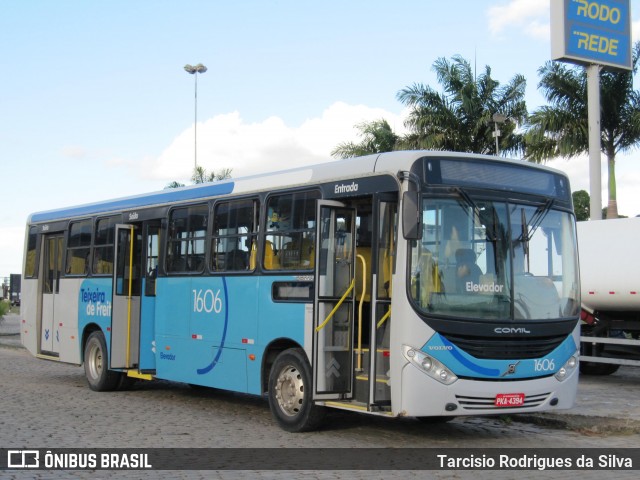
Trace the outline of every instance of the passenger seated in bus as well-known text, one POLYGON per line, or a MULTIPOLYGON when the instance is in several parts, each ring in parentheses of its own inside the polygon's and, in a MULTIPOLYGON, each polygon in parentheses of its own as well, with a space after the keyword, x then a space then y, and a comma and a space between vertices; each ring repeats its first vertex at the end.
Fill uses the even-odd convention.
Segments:
POLYGON ((480 268, 476 263, 476 256, 474 251, 470 249, 458 249, 455 254, 456 260, 456 292, 461 293, 468 291, 466 284, 469 282, 473 284, 479 284, 480 278, 482 272, 480 268))
POLYGON ((457 252, 466 248, 468 242, 461 240, 458 228, 455 224, 450 224, 445 230, 443 241, 444 246, 439 252, 438 265, 442 275, 443 286, 444 291, 451 293, 465 291, 458 288, 458 269, 457 252))

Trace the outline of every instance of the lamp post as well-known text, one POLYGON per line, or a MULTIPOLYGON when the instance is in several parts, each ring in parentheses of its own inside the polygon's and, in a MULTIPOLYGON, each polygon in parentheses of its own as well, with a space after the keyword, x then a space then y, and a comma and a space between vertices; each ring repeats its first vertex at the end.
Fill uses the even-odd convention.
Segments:
POLYGON ((494 121, 495 129, 493 133, 495 140, 496 152, 496 156, 499 156, 499 138, 501 133, 498 127, 499 124, 504 124, 507 120, 507 116, 503 114, 498 113, 494 113, 492 117, 493 121, 494 121))
POLYGON ((204 73, 207 71, 207 67, 200 63, 195 66, 188 64, 184 66, 185 71, 195 76, 195 106, 194 129, 194 169, 197 168, 197 73, 204 73))

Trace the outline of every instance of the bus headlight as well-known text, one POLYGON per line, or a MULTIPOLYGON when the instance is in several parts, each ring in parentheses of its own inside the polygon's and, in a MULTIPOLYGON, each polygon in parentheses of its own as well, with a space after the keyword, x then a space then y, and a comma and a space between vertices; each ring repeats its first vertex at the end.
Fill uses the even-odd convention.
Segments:
POLYGON ((577 355, 572 355, 562 367, 558 371, 554 376, 559 381, 564 381, 572 372, 578 365, 578 360, 577 355))
POLYGON ((456 375, 439 361, 420 350, 406 345, 403 345, 403 353, 405 357, 409 362, 428 375, 441 383, 447 385, 451 385, 458 379, 456 375))

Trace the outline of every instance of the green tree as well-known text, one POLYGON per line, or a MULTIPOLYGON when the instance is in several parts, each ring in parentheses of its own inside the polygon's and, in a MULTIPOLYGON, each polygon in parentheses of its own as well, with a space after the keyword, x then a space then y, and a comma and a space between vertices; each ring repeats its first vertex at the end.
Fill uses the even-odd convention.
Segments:
POLYGON ((499 148, 500 152, 518 153, 523 151, 523 137, 516 132, 517 125, 524 122, 527 117, 526 104, 524 100, 526 81, 523 75, 516 75, 504 86, 491 77, 491 68, 486 65, 483 73, 476 75, 469 62, 460 56, 454 56, 451 61, 440 57, 433 65, 438 81, 444 90, 441 94, 431 87, 420 83, 416 83, 399 91, 397 95, 398 100, 411 109, 405 125, 410 132, 400 140, 400 146, 404 149, 434 149, 489 154, 496 154, 493 115, 497 113, 506 116, 508 121, 500 126, 499 148))
MULTIPOLYGON (((198 184, 217 181, 223 180, 231 178, 232 169, 226 168, 217 173, 213 171, 209 172, 203 167, 197 165, 194 169, 191 180, 193 184, 198 184)), ((185 187, 185 184, 177 181, 171 181, 164 189, 185 187)))
MULTIPOLYGON (((539 86, 549 104, 534 111, 529 118, 525 137, 526 147, 525 158, 532 161, 539 162, 558 156, 571 157, 588 153, 588 120, 587 77, 585 68, 567 66, 558 62, 548 62, 539 69, 540 81, 539 86)), ((637 71, 638 62, 640 54, 640 41, 633 46, 633 71, 614 71, 605 70, 600 73, 601 118, 601 146, 608 163, 608 193, 607 218, 618 218, 615 169, 616 154, 636 147, 640 141, 640 91, 633 89, 633 76, 637 71)))
POLYGON ((0 300, 0 319, 1 321, 3 316, 10 311, 10 306, 11 308, 10 302, 4 300, 0 300))
POLYGON ((577 221, 584 221, 590 219, 590 197, 588 192, 584 190, 580 190, 572 193, 574 209, 577 221))
POLYGON ((386 152, 394 150, 399 138, 394 132, 386 120, 382 119, 369 122, 364 122, 356 125, 362 139, 361 143, 346 142, 340 143, 331 153, 332 156, 339 158, 346 158, 366 155, 370 154, 386 152))
POLYGON ((207 172, 205 168, 197 165, 194 169, 191 179, 194 184, 198 184, 217 181, 223 180, 231 178, 232 169, 226 168, 217 173, 215 171, 207 172))

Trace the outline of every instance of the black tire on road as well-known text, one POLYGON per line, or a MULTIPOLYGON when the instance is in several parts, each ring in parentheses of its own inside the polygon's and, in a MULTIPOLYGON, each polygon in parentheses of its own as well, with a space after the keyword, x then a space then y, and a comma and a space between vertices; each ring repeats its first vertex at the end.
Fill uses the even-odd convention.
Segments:
POLYGON ((89 386, 92 390, 101 392, 104 391, 112 391, 118 388, 120 385, 122 373, 110 370, 109 369, 108 353, 104 336, 101 331, 95 331, 90 334, 85 345, 84 354, 84 365, 85 375, 89 386))
POLYGON ((270 408, 273 415, 280 427, 289 432, 298 432, 309 431, 317 428, 324 417, 324 408, 315 405, 312 399, 312 381, 311 368, 303 350, 299 348, 291 348, 280 353, 272 366, 269 377, 269 388, 268 395, 270 408))
POLYGON ((584 362, 580 361, 580 374, 599 376, 609 375, 615 373, 619 369, 619 365, 599 363, 589 362, 584 362))

